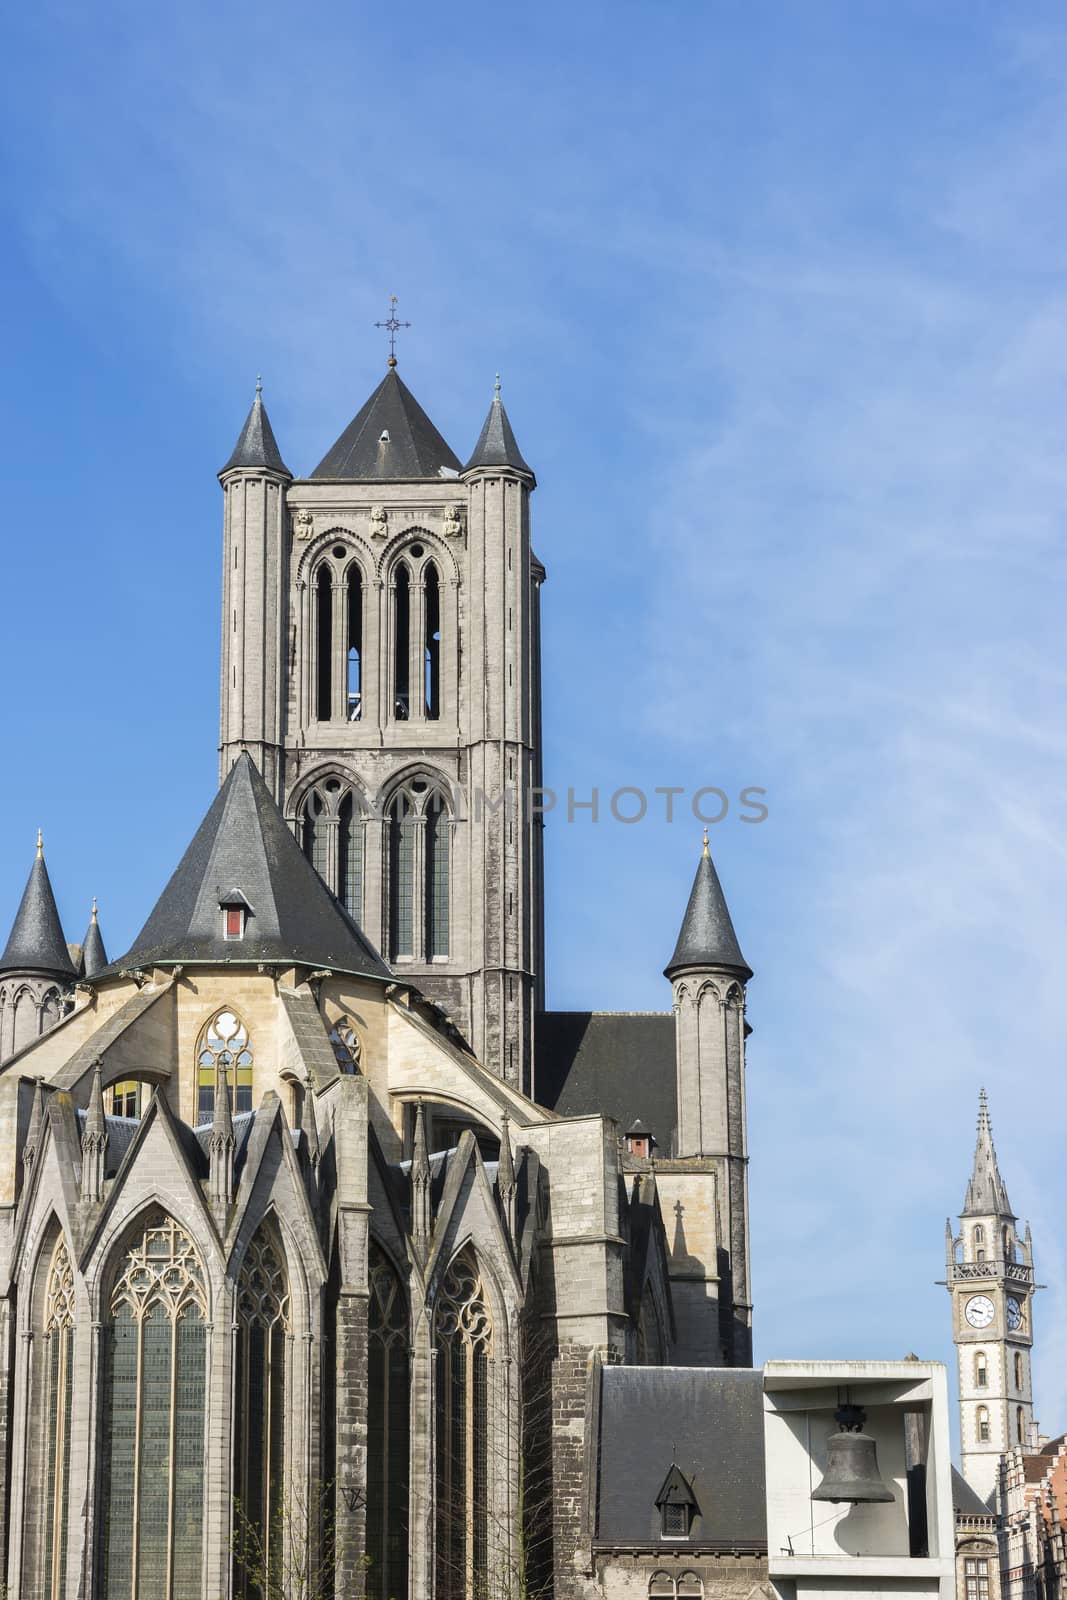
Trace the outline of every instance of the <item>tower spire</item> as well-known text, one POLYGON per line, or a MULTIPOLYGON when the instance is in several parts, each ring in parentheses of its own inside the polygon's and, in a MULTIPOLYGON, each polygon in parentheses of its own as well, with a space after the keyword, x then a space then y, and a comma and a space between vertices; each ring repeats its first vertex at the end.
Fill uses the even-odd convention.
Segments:
POLYGON ((976 1144, 972 1174, 968 1184, 962 1216, 996 1216, 1012 1218, 1013 1214, 1005 1185, 999 1171, 993 1139, 985 1087, 980 1089, 976 1144))
POLYGON ((720 882, 709 850, 707 830, 705 830, 703 846, 686 911, 673 956, 664 973, 670 979, 686 967, 730 969, 747 980, 753 975, 741 952, 720 882))
POLYGON ((106 1154, 109 1136, 105 1112, 102 1086, 101 1063, 99 1057, 94 1063, 94 1069, 82 1139, 82 1162, 81 1195, 83 1200, 92 1202, 99 1201, 103 1194, 106 1154))
POLYGON ((44 856, 42 834, 38 829, 35 858, 7 945, 0 960, 0 971, 45 972, 73 980, 75 974, 63 932, 44 856))

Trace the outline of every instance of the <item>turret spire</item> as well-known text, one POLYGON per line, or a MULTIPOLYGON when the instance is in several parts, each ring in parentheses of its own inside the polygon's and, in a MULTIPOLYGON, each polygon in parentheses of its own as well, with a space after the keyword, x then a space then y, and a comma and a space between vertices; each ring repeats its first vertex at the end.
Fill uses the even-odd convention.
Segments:
POLYGON ((686 967, 727 969, 737 973, 746 980, 753 975, 741 952, 708 845, 708 837, 705 829, 703 848, 675 951, 664 973, 669 979, 686 967))
POLYGON ((81 968, 83 977, 90 979, 108 965, 108 959, 98 920, 97 899, 93 897, 90 922, 83 942, 81 968))
POLYGON ((972 1175, 969 1181, 962 1215, 1014 1217, 1007 1192, 999 1171, 988 1110, 986 1092, 984 1088, 980 1089, 976 1145, 972 1175))
POLYGON ((262 381, 258 376, 255 397, 235 448, 219 476, 235 468, 259 468, 268 470, 288 478, 292 475, 282 459, 262 398, 262 381))
POLYGON ((469 471, 476 468, 505 467, 533 476, 532 470, 525 461, 519 449, 501 397, 500 378, 497 373, 492 402, 476 446, 463 471, 469 471))
POLYGON ((411 1169, 412 1195, 412 1236, 417 1252, 424 1256, 428 1248, 430 1232, 430 1191, 431 1173, 427 1151, 423 1105, 420 1099, 416 1107, 413 1153, 411 1169))
POLYGON ((502 1116, 500 1147, 497 1176, 497 1185, 508 1233, 514 1245, 515 1239, 516 1207, 515 1203, 516 1189, 516 1181, 510 1133, 510 1120, 508 1114, 505 1110, 502 1116))
POLYGON ((235 1141, 232 1119, 228 1075, 226 1068, 220 1066, 213 1113, 212 1129, 209 1146, 209 1171, 212 1201, 217 1205, 226 1205, 232 1200, 235 1141))
POLYGON ((36 855, 7 945, 0 960, 0 971, 43 972, 73 980, 75 974, 64 936, 43 852, 42 835, 38 829, 36 855))

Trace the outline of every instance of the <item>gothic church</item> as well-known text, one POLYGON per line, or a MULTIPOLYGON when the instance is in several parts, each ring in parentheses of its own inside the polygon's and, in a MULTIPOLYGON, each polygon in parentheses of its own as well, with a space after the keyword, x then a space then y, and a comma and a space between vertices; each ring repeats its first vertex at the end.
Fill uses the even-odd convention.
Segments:
POLYGON ((448 1600, 543 1596, 748 1594, 766 1572, 759 1378, 751 1369, 745 1084, 747 967, 706 844, 667 969, 672 1008, 656 1015, 545 1012, 539 606, 545 572, 530 543, 534 474, 521 453, 498 391, 464 465, 389 363, 387 375, 308 477, 287 469, 259 392, 220 479, 223 500, 220 788, 130 951, 109 962, 95 913, 82 946, 67 945, 40 846, 0 966, 0 1537, 10 1594, 29 1600, 198 1600, 283 1594, 448 1600), (617 1461, 637 1430, 640 1459, 621 1482, 617 1461), (691 1368, 713 1368, 694 1400, 691 1368))

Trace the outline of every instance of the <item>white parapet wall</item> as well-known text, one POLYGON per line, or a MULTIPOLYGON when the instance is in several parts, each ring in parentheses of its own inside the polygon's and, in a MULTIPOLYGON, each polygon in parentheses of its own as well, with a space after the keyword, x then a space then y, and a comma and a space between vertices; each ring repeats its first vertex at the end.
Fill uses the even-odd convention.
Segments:
POLYGON ((951 1599, 954 1592, 954 1557, 946 1370, 943 1364, 909 1360, 896 1362, 770 1361, 764 1369, 764 1415, 769 1576, 779 1600, 841 1600, 854 1595, 890 1600, 951 1599), (864 1407, 864 1431, 876 1440, 878 1473, 894 1500, 883 1504, 835 1504, 812 1499, 826 1472, 828 1442, 839 1430, 834 1411, 844 1402, 864 1407))

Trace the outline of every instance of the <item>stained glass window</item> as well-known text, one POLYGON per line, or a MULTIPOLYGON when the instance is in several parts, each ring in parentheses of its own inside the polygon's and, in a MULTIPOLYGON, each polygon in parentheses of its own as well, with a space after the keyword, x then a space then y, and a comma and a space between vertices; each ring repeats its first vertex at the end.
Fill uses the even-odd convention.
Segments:
MULTIPOLYGON (((268 1572, 282 1561, 282 1551, 275 1549, 284 1519, 281 1512, 284 1445, 286 1340, 289 1329, 289 1291, 281 1244, 261 1227, 248 1247, 239 1280, 237 1313, 238 1329, 235 1385, 234 1466, 235 1515, 241 1525, 235 1529, 235 1548, 254 1546, 268 1572)), ((259 1594, 245 1564, 237 1560, 234 1572, 234 1594, 242 1598, 259 1594)))
POLYGON ((303 852, 311 864, 326 882, 328 874, 328 830, 324 818, 326 810, 325 802, 315 789, 307 795, 303 808, 302 833, 301 837, 303 852))
POLYGON ((61 1600, 66 1589, 67 1539, 69 1508, 70 1436, 73 1372, 74 1280, 72 1264, 65 1242, 60 1238, 53 1253, 47 1281, 44 1338, 46 1440, 43 1593, 50 1600, 61 1600))
POLYGON ((191 1239, 172 1218, 157 1211, 149 1217, 122 1262, 110 1299, 111 1320, 104 1342, 104 1438, 102 1492, 102 1593, 106 1600, 131 1600, 149 1593, 161 1600, 200 1600, 201 1582, 207 1296, 204 1274, 191 1239))
POLYGON ((353 1074, 359 1072, 362 1053, 361 1041, 353 1025, 347 1016, 342 1016, 330 1031, 329 1038, 340 1071, 344 1074, 353 1074))
POLYGON ((369 1600, 404 1600, 407 1594, 409 1441, 409 1332, 407 1299, 397 1273, 379 1247, 372 1243, 370 1257, 368 1416, 367 1549, 369 1560, 366 1592, 369 1600))
POLYGON ((474 1257, 465 1250, 450 1266, 443 1281, 435 1311, 434 1332, 437 1361, 436 1382, 436 1506, 435 1511, 437 1595, 440 1600, 477 1600, 484 1593, 488 1574, 488 1396, 489 1362, 492 1351, 492 1320, 474 1257))
POLYGON ((197 1118, 200 1126, 210 1122, 213 1114, 219 1071, 225 1068, 228 1078, 232 1110, 239 1113, 251 1111, 253 1107, 253 1054, 247 1028, 232 1011, 222 1010, 213 1019, 204 1032, 198 1053, 198 1087, 197 1118))

